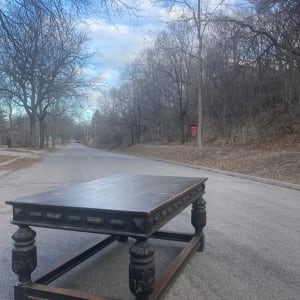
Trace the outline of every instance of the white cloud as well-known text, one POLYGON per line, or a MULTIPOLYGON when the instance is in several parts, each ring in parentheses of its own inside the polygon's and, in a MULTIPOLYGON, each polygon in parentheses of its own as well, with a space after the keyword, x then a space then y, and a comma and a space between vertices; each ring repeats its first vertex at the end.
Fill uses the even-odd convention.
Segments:
POLYGON ((161 30, 164 26, 159 20, 151 18, 145 19, 138 24, 133 25, 129 23, 128 24, 120 23, 110 24, 100 20, 92 19, 85 20, 90 32, 91 41, 90 42, 90 49, 95 55, 94 59, 93 59, 91 68, 93 73, 103 73, 102 76, 111 81, 112 84, 116 83, 119 68, 126 62, 131 61, 139 54, 141 50, 150 45, 153 40, 153 35, 151 32, 161 30))
MULTIPOLYGON (((181 7, 175 7, 170 11, 167 7, 157 6, 153 6, 151 0, 139 1, 139 11, 137 11, 139 17, 124 14, 118 18, 114 15, 111 23, 104 20, 90 18, 84 21, 90 32, 90 50, 96 54, 90 64, 86 69, 90 74, 101 77, 104 85, 112 86, 118 84, 119 70, 125 62, 131 61, 139 54, 141 50, 151 45, 155 38, 155 34, 162 30, 166 27, 167 22, 177 19, 183 14, 183 11, 188 12, 181 7)), ((214 5, 218 4, 220 0, 211 0, 209 6, 212 10, 214 5)), ((123 0, 131 4, 133 0, 123 0)), ((93 97, 100 96, 96 92, 93 97)), ((226 2, 234 1, 238 0, 228 0, 226 2)), ((191 1, 196 5, 197 1, 191 1)))
MULTIPOLYGON (((139 2, 139 11, 137 12, 140 16, 135 18, 133 15, 124 15, 118 19, 113 19, 114 24, 103 20, 89 18, 85 20, 89 30, 91 38, 90 45, 91 51, 96 53, 89 70, 94 74, 101 74, 102 78, 106 80, 108 84, 112 85, 117 84, 118 72, 121 66, 126 62, 131 61, 139 54, 141 50, 150 45, 155 37, 153 34, 158 32, 165 28, 167 22, 178 18, 183 12, 183 6, 174 7, 170 12, 166 7, 157 6, 153 6, 150 0, 139 2)), ((221 2, 220 0, 210 0, 210 8, 221 2)), ((196 8, 197 1, 191 1, 196 8)), ((133 0, 127 0, 128 4, 131 5, 133 0)), ((226 0, 227 3, 235 0, 226 0)))
MULTIPOLYGON (((167 22, 178 18, 181 14, 180 9, 174 9, 170 11, 166 8, 156 5, 154 7, 152 0, 139 1, 138 5, 137 17, 135 17, 134 10, 132 15, 125 14, 117 20, 114 15, 113 23, 109 23, 105 20, 96 19, 91 18, 85 20, 87 26, 90 32, 91 41, 90 42, 90 47, 95 56, 89 67, 92 74, 101 74, 101 76, 109 85, 113 85, 117 84, 119 70, 125 62, 131 61, 139 54, 141 50, 151 45, 155 38, 155 34, 166 27, 167 22)), ((134 0, 125 0, 130 6, 134 0)))

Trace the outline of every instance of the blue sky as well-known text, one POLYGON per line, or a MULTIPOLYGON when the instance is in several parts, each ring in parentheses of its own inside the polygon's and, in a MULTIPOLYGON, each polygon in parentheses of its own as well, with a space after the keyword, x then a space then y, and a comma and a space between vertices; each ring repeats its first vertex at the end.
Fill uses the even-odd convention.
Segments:
MULTIPOLYGON (((166 27, 166 22, 176 18, 178 15, 178 10, 174 9, 171 13, 167 11, 167 8, 152 5, 153 0, 145 0, 143 1, 136 1, 139 5, 140 10, 137 13, 140 17, 134 17, 134 11, 130 16, 125 12, 122 16, 111 14, 111 21, 97 18, 89 18, 85 19, 87 25, 90 32, 91 39, 90 44, 91 51, 95 53, 95 57, 92 60, 88 69, 94 74, 100 74, 105 83, 110 86, 118 84, 119 69, 124 62, 132 61, 141 50, 146 47, 151 45, 155 38, 155 34, 162 30, 166 27)), ((213 10, 222 0, 203 0, 203 10, 213 10), (208 2, 208 8, 206 7, 208 2)), ((237 2, 236 0, 223 0, 223 3, 226 4, 237 2)), ((196 6, 197 0, 191 0, 190 2, 196 6)), ((135 0, 126 0, 122 2, 132 3, 135 0)))
POLYGON ((85 19, 85 23, 88 27, 90 38, 89 46, 90 50, 94 55, 89 64, 84 71, 89 75, 100 77, 100 86, 99 90, 90 91, 89 108, 91 115, 97 108, 99 99, 105 100, 101 91, 113 86, 118 86, 119 82, 119 72, 123 65, 128 62, 133 61, 135 57, 139 54, 142 49, 152 45, 157 33, 164 29, 167 21, 171 20, 172 15, 168 14, 165 9, 158 7, 154 7, 150 5, 150 1, 143 1, 143 10, 139 11, 139 18, 125 13, 121 16, 112 16, 112 20, 108 20, 96 18, 89 18, 85 19))
POLYGON ((88 68, 91 73, 95 75, 100 75, 104 85, 111 86, 118 85, 119 71, 120 67, 126 62, 132 61, 143 48, 150 46, 155 38, 155 34, 162 30, 166 25, 165 21, 170 18, 163 8, 149 6, 144 5, 145 10, 139 12, 140 17, 130 16, 125 14, 119 18, 115 17, 111 20, 103 20, 92 18, 85 20, 89 30, 91 39, 90 42, 90 50, 95 54, 88 68))
MULTIPOLYGON (((119 82, 119 70, 126 62, 130 62, 139 54, 141 50, 152 45, 157 33, 166 28, 167 22, 178 17, 178 13, 179 9, 174 8, 171 13, 165 8, 151 5, 151 0, 139 1, 140 9, 138 13, 139 17, 134 17, 134 11, 132 15, 125 13, 121 16, 111 14, 111 20, 90 17, 85 19, 85 24, 87 24, 90 35, 90 50, 95 54, 89 65, 85 71, 95 76, 100 76, 101 80, 101 85, 105 87, 118 86, 119 82)), ((101 94, 95 91, 91 93, 91 106, 96 105, 96 100, 101 94)), ((216 4, 223 0, 208 0, 210 10, 215 8, 216 4)), ((236 0, 226 0, 225 3, 233 2, 236 0)), ((196 6, 197 1, 190 0, 194 2, 196 6)), ((128 3, 133 0, 127 0, 128 3)))

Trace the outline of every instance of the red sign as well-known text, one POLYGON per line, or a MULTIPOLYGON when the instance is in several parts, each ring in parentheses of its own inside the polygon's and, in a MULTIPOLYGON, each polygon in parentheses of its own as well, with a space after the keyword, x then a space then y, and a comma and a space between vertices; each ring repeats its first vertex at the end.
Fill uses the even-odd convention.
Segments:
POLYGON ((190 133, 192 137, 193 135, 193 137, 197 135, 197 127, 199 126, 195 125, 191 125, 190 128, 190 133))

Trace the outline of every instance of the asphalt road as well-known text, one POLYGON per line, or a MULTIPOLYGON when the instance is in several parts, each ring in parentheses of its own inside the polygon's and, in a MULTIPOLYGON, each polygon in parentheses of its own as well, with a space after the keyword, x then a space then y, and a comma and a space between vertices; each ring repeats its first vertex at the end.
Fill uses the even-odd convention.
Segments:
MULTIPOLYGON (((300 291, 300 191, 278 187, 171 164, 92 149, 79 144, 71 144, 62 150, 47 154, 44 160, 34 165, 30 168, 7 174, 0 173, 0 215, 1 219, 0 244, 0 300, 12 299, 13 285, 17 278, 11 270, 11 251, 12 245, 11 236, 17 228, 10 224, 12 208, 5 204, 6 200, 21 196, 49 190, 72 183, 90 180, 115 174, 140 174, 207 177, 206 194, 208 217, 208 223, 205 229, 206 237, 206 252, 195 254, 181 273, 166 297, 167 300, 176 299, 299 299, 300 291)), ((128 290, 128 250, 134 241, 130 239, 126 244, 114 244, 58 280, 52 285, 125 299, 133 299, 128 290)), ((33 279, 70 255, 76 253, 87 245, 103 238, 102 235, 34 228, 37 232, 38 266, 33 275, 33 279)), ((177 243, 155 240, 157 273, 160 273, 180 250, 182 245, 177 243)), ((190 221, 190 207, 168 224, 166 228, 181 231, 193 231, 190 221)))

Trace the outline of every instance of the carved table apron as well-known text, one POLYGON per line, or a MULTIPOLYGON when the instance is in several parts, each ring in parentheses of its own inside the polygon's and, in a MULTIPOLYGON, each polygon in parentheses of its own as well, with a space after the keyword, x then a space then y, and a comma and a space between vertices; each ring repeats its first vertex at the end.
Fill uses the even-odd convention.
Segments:
POLYGON ((18 225, 18 230, 13 234, 14 246, 12 253, 12 269, 19 277, 14 289, 15 300, 34 299, 64 299, 68 300, 91 299, 113 299, 107 297, 95 296, 80 292, 48 286, 48 284, 57 278, 116 240, 125 241, 130 237, 135 238, 137 242, 130 248, 129 279, 129 286, 136 299, 162 299, 170 286, 172 279, 194 251, 204 251, 204 238, 203 229, 206 224, 206 217, 205 202, 203 198, 206 178, 136 175, 117 175, 72 185, 68 187, 5 202, 13 206, 13 224, 18 225), (32 283, 31 274, 36 267, 37 261, 35 238, 36 233, 28 226, 33 226, 105 234, 110 236, 36 280, 32 283), (154 249, 148 242, 149 238, 154 238, 186 242, 185 247, 157 282, 155 276, 154 249), (173 218, 192 203, 191 222, 195 230, 194 234, 179 233, 158 230, 165 224, 173 218))

